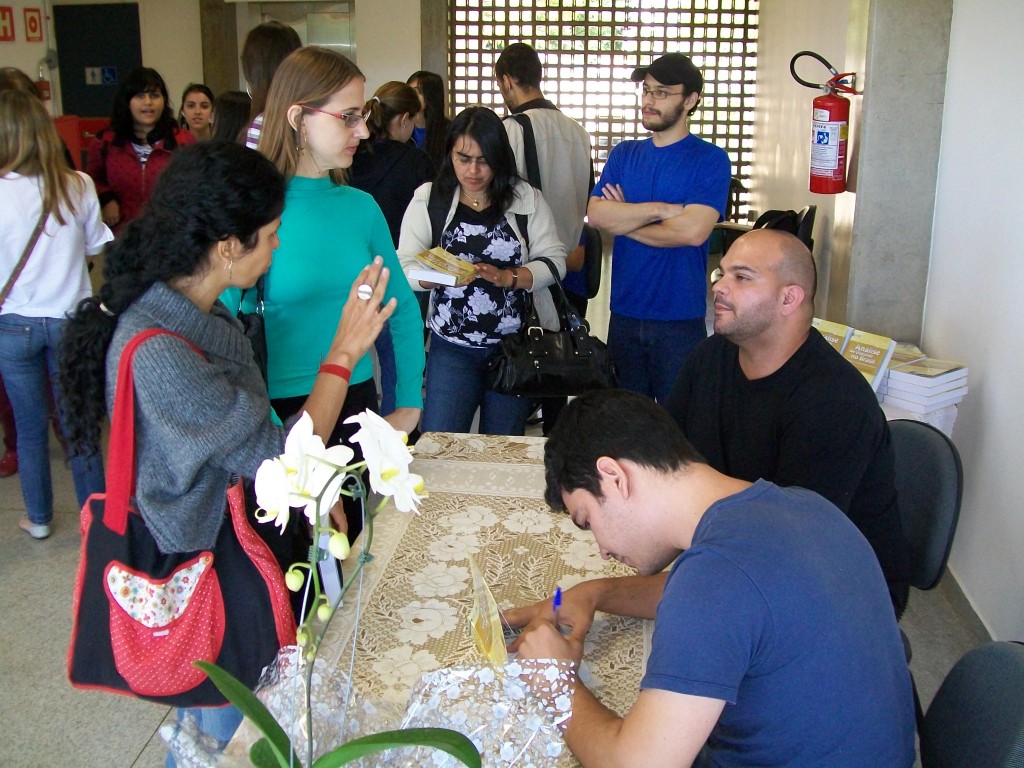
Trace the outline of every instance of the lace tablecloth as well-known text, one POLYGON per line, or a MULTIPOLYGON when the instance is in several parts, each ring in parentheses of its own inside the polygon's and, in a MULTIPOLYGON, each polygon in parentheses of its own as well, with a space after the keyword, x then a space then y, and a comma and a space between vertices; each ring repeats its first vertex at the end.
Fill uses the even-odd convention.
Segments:
MULTIPOLYGON (((550 597, 558 585, 564 589, 586 579, 634 573, 616 562, 602 560, 592 534, 577 529, 567 514, 552 511, 543 500, 543 438, 427 433, 417 443, 413 470, 424 477, 429 496, 416 517, 387 509, 377 517, 372 544, 374 561, 364 568, 363 613, 356 641, 355 685, 367 698, 403 704, 420 675, 442 667, 480 664, 467 620, 472 601, 467 553, 474 556, 501 609, 550 597)), ((651 622, 598 614, 585 646, 584 671, 589 686, 608 707, 624 715, 635 702, 650 646, 651 622)), ((322 657, 348 670, 358 585, 353 585, 320 651, 322 657)), ((354 566, 356 559, 353 555, 345 563, 354 566)))
MULTIPOLYGON (((468 620, 473 596, 467 554, 473 555, 501 610, 551 597, 557 585, 566 588, 586 579, 634 573, 616 562, 602 560, 592 534, 576 528, 567 514, 550 510, 543 498, 543 438, 427 433, 418 441, 412 471, 423 475, 429 496, 416 516, 385 508, 375 520, 371 550, 374 559, 361 571, 362 586, 353 582, 320 647, 319 659, 351 676, 360 699, 399 713, 409 702, 411 690, 425 674, 450 667, 486 667, 473 641, 468 620), (363 610, 356 630, 355 619, 359 606, 363 610)), ((650 647, 653 622, 598 614, 587 638, 581 677, 602 702, 623 716, 634 704, 650 647)), ((344 565, 346 583, 350 581, 365 540, 361 535, 344 565)), ((247 722, 229 752, 239 752, 255 738, 247 722)), ((550 763, 560 766, 578 766, 567 749, 550 763)))

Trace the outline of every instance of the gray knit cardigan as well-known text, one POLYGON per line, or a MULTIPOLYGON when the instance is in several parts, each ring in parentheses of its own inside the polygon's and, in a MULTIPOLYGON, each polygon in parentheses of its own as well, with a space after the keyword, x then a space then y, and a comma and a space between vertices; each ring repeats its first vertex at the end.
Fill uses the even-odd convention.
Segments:
POLYGON ((108 411, 112 413, 119 359, 124 346, 140 331, 150 328, 165 328, 186 338, 206 353, 204 358, 179 339, 164 335, 152 338, 139 347, 134 358, 136 471, 135 502, 162 552, 182 552, 212 547, 225 516, 225 490, 231 474, 252 477, 262 461, 283 451, 284 429, 271 421, 271 409, 265 385, 254 362, 251 347, 231 313, 219 302, 206 314, 183 295, 161 283, 156 283, 120 316, 106 360, 106 394, 108 411))

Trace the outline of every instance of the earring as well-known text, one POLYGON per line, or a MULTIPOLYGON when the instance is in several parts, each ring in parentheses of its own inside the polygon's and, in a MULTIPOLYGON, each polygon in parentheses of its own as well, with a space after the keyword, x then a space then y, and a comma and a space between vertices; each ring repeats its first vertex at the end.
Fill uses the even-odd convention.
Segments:
POLYGON ((230 283, 232 279, 233 264, 233 260, 229 259, 225 260, 224 268, 228 275, 228 282, 230 283))

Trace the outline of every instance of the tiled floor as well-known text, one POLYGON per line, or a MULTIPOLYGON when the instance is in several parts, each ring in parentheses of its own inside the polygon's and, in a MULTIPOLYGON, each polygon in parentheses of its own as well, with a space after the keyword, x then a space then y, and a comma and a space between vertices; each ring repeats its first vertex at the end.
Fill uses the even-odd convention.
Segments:
MULTIPOLYGON (((0 480, 0 708, 0 765, 4 768, 37 768, 44 765, 68 768, 157 768, 163 764, 164 747, 156 731, 169 711, 166 707, 103 693, 72 690, 65 677, 66 652, 70 630, 70 604, 78 553, 77 513, 70 477, 54 442, 53 455, 56 507, 53 535, 45 541, 33 541, 16 527, 23 510, 18 478, 0 480)), ((964 651, 989 638, 948 574, 938 589, 928 593, 914 593, 902 624, 914 647, 913 668, 923 700, 928 703, 947 671, 964 651)))

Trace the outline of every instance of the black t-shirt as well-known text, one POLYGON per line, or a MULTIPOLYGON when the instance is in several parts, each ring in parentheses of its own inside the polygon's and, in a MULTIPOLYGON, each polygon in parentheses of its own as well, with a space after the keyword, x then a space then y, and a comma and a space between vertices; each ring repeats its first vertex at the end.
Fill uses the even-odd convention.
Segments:
POLYGON ((684 433, 712 467, 728 475, 750 481, 762 478, 783 486, 801 486, 819 493, 845 512, 873 546, 888 583, 906 583, 909 577, 908 553, 901 526, 894 482, 894 455, 887 423, 869 384, 854 367, 842 358, 814 328, 806 341, 780 369, 769 376, 751 381, 744 376, 738 360, 738 347, 717 334, 697 346, 690 355, 665 405, 684 433))

